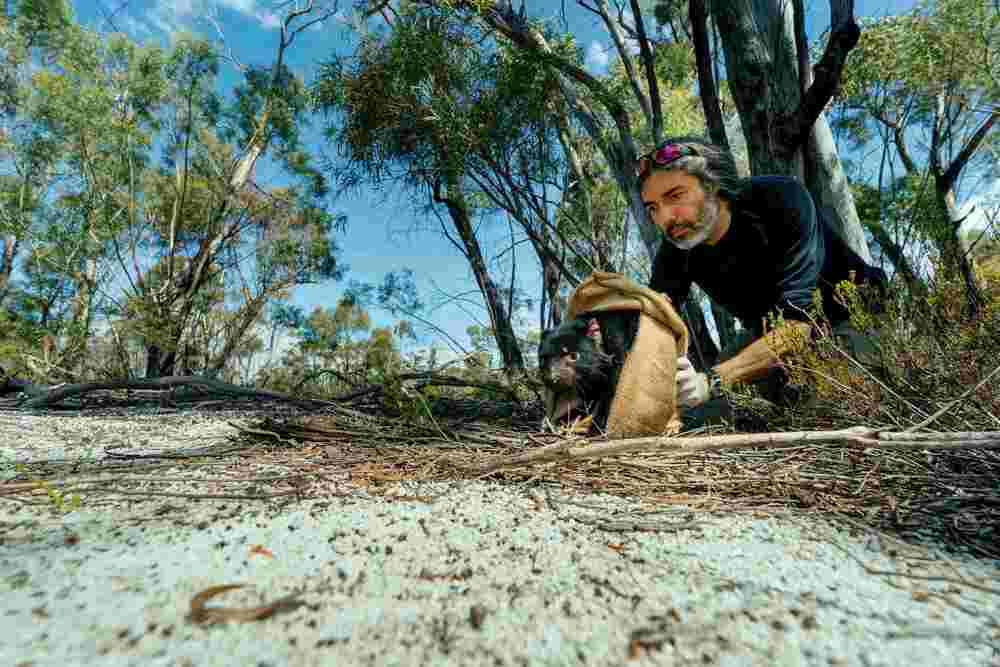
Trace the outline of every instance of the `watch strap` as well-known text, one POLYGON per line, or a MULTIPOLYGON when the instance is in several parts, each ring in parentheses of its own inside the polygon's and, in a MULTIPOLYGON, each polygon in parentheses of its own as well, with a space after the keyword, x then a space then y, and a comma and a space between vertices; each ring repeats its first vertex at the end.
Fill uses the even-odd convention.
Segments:
POLYGON ((721 397, 723 393, 722 390, 722 382, 720 377, 713 369, 709 369, 706 374, 708 381, 710 399, 716 399, 721 397))

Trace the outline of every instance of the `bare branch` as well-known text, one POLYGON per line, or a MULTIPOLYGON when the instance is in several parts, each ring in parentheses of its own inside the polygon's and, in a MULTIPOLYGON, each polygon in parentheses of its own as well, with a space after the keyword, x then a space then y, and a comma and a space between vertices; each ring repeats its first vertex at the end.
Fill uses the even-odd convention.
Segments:
POLYGON ((247 389, 204 377, 192 376, 170 376, 157 378, 124 380, 61 385, 51 388, 41 388, 29 385, 21 388, 32 397, 23 403, 24 408, 41 408, 56 404, 66 398, 98 390, 155 389, 165 390, 183 386, 200 387, 225 395, 287 401, 294 404, 307 405, 316 405, 325 401, 314 401, 290 395, 265 390, 247 389))
POLYGON ((1000 108, 994 110, 984 121, 966 143, 945 171, 942 177, 942 184, 949 189, 953 188, 959 174, 981 145, 1000 116, 1000 108))
POLYGON ((805 144, 815 122, 836 91, 848 54, 857 44, 860 38, 861 31, 853 16, 853 0, 831 0, 831 33, 825 52, 814 69, 815 77, 784 129, 786 147, 793 150, 805 144))
POLYGON ((213 13, 209 12, 205 18, 212 24, 216 31, 220 41, 225 51, 224 57, 232 63, 241 73, 245 73, 247 69, 245 65, 239 60, 232 48, 228 43, 224 32, 221 25, 213 13))
POLYGON ((646 81, 649 87, 649 98, 651 102, 652 126, 654 142, 659 143, 662 138, 663 128, 662 107, 659 90, 659 86, 655 70, 655 62, 646 33, 638 0, 630 0, 633 14, 635 21, 638 41, 640 49, 640 55, 645 69, 646 81))
POLYGON ((689 0, 689 12, 698 73, 699 89, 706 120, 713 143, 728 148, 729 146, 719 100, 717 83, 713 71, 712 61, 708 38, 708 18, 704 0, 689 0))
POLYGON ((650 99, 641 89, 631 56, 626 47, 625 40, 620 25, 610 14, 610 10, 606 0, 597 0, 597 13, 601 18, 614 44, 624 68, 634 95, 647 122, 652 128, 653 122, 650 99))

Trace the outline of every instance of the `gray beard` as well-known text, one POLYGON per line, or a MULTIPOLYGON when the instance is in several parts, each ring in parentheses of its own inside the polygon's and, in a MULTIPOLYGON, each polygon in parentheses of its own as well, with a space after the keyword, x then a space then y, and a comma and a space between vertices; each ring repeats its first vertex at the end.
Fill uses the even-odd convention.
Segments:
POLYGON ((675 239, 668 234, 664 234, 666 240, 681 250, 689 250, 703 243, 715 230, 719 224, 719 218, 720 202, 718 196, 714 194, 707 194, 705 200, 697 231, 690 235, 680 239, 675 239))

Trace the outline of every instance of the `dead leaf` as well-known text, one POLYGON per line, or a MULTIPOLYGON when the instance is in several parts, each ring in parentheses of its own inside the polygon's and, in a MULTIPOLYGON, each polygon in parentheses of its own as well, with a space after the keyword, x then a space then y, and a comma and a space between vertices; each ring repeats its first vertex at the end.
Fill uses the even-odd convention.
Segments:
POLYGON ((258 544, 252 546, 250 550, 251 555, 261 555, 267 558, 273 558, 273 553, 262 545, 258 544))
POLYGON ((212 598, 227 591, 243 588, 246 584, 233 584, 211 587, 195 595, 190 604, 190 612, 187 618, 190 622, 201 625, 207 625, 230 621, 244 622, 262 620, 281 612, 292 610, 304 604, 297 600, 298 594, 285 597, 268 604, 251 608, 238 608, 208 607, 204 605, 212 598))

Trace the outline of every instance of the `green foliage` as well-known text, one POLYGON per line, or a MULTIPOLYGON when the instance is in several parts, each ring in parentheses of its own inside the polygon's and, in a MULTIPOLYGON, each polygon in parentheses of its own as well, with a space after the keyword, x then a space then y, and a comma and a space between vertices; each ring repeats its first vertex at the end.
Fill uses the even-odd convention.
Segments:
POLYGON ((439 387, 429 386, 423 386, 414 388, 406 385, 397 377, 391 377, 383 384, 383 401, 387 407, 398 412, 402 418, 416 425, 433 426, 435 422, 433 412, 433 405, 442 396, 439 387))
MULTIPOLYGON (((1000 15, 988 0, 923 0, 909 13, 865 22, 860 42, 850 55, 835 101, 837 105, 835 123, 859 147, 880 136, 879 126, 886 130, 896 150, 907 154, 911 160, 924 159, 918 141, 926 145, 926 136, 916 137, 916 129, 926 133, 935 122, 939 125, 937 132, 947 138, 935 155, 927 156, 930 165, 935 160, 943 170, 993 110, 994 102, 1000 95, 1000 15)), ((1000 139, 994 131, 972 160, 969 168, 998 174, 995 160, 990 157, 1000 139)))
MULTIPOLYGON (((910 288, 922 291, 921 281, 914 279, 935 259, 935 279, 950 280, 949 276, 938 273, 972 276, 976 273, 967 260, 958 234, 962 223, 960 198, 971 194, 964 184, 998 176, 996 154, 1000 133, 980 133, 992 115, 1000 90, 1000 15, 988 0, 923 0, 908 13, 866 22, 858 46, 851 52, 835 105, 835 124, 856 150, 868 153, 881 142, 882 158, 879 164, 878 188, 854 188, 864 206, 865 223, 910 288)), ((979 303, 981 288, 972 279, 966 282, 969 304, 979 303)))
POLYGON ((49 51, 60 47, 67 32, 75 24, 71 6, 66 0, 17 0, 13 17, 18 36, 24 40, 27 46, 49 51))
POLYGON ((220 56, 210 42, 182 34, 169 49, 138 45, 121 35, 102 35, 60 18, 58 2, 19 3, 16 22, 1 25, 9 63, 18 69, 5 90, 13 134, 0 133, 0 235, 14 235, 23 265, 21 278, 8 293, 0 286, 0 298, 21 317, 63 338, 72 332, 78 339, 63 350, 83 350, 98 313, 117 319, 119 360, 129 360, 137 347, 164 365, 149 372, 172 371, 172 358, 209 329, 219 338, 210 344, 216 354, 247 357, 253 323, 263 316, 268 300, 285 298, 294 285, 342 277, 334 235, 344 222, 328 210, 326 182, 300 143, 307 108, 305 86, 288 67, 251 69, 231 97, 220 91, 220 56), (244 188, 252 158, 258 158, 270 147, 288 177, 285 188, 244 188), (121 278, 102 301, 100 287, 113 274, 121 278))
POLYGON ((307 317, 299 309, 292 307, 279 308, 272 316, 285 326, 293 328, 298 339, 296 345, 285 353, 280 365, 262 370, 258 379, 269 387, 282 391, 307 392, 314 395, 333 397, 368 385, 398 382, 398 376, 405 363, 400 352, 400 337, 407 335, 407 326, 397 327, 397 331, 388 327, 372 327, 370 315, 352 295, 340 299, 335 308, 316 307, 307 317))
POLYGON ((15 466, 15 471, 19 474, 25 475, 28 482, 34 482, 37 486, 45 491, 52 509, 60 513, 68 513, 79 509, 82 505, 82 499, 78 493, 68 494, 45 480, 35 479, 29 474, 26 466, 19 464, 15 466))
MULTIPOLYGON (((847 427, 862 424, 898 428, 918 423, 940 407, 954 400, 994 370, 1000 351, 1000 336, 996 335, 1000 324, 1000 290, 992 292, 982 317, 974 321, 962 316, 965 306, 964 283, 939 273, 927 296, 919 298, 897 288, 890 291, 893 296, 877 310, 873 309, 873 292, 847 283, 836 286, 837 295, 848 309, 852 326, 863 338, 843 338, 818 314, 818 334, 786 362, 786 370, 801 400, 772 419, 768 428, 782 430, 847 427)), ((935 425, 936 429, 967 431, 991 429, 1000 406, 1000 382, 996 378, 967 400, 954 405, 935 425)))
POLYGON ((486 39, 448 10, 422 9, 397 19, 390 34, 365 36, 353 59, 333 58, 325 64, 313 89, 314 106, 328 115, 327 136, 335 140, 351 165, 339 174, 343 186, 358 185, 359 173, 374 181, 397 178, 414 187, 428 186, 438 179, 457 184, 476 161, 498 156, 508 146, 533 139, 532 124, 542 121, 555 91, 550 75, 517 50, 498 44, 493 48, 483 44, 486 39))

